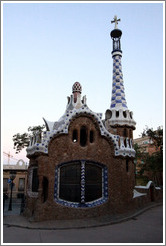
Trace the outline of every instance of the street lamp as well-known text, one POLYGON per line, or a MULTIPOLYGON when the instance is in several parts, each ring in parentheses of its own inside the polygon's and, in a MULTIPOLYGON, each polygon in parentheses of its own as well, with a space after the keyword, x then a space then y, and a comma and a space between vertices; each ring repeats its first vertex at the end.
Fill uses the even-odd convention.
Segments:
POLYGON ((12 170, 11 172, 10 170, 10 176, 11 184, 10 182, 11 187, 10 200, 8 210, 12 210, 12 192, 14 184, 13 181, 15 179, 16 175, 16 171, 12 170))

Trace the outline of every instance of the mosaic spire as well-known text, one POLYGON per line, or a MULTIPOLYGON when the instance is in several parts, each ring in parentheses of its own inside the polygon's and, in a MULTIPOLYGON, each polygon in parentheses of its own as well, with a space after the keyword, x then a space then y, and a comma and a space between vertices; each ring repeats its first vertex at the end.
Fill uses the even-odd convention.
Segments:
POLYGON ((112 92, 111 104, 110 108, 113 109, 117 109, 119 110, 121 108, 126 110, 127 109, 127 105, 125 97, 124 86, 122 70, 121 60, 121 56, 119 55, 114 55, 113 58, 113 75, 112 92))
POLYGON ((113 63, 113 74, 112 93, 111 104, 110 108, 113 109, 117 109, 119 110, 120 108, 125 110, 127 109, 127 105, 125 97, 124 88, 123 77, 121 61, 122 53, 120 40, 122 33, 122 31, 118 29, 117 28, 118 21, 120 21, 120 19, 117 19, 117 16, 115 16, 113 21, 110 22, 113 23, 115 22, 115 29, 112 30, 110 34, 111 37, 113 41, 113 49, 112 53, 113 63))
POLYGON ((112 93, 110 109, 106 111, 106 119, 109 119, 109 125, 112 126, 121 125, 121 126, 125 125, 132 126, 134 129, 136 124, 132 117, 132 112, 128 110, 125 94, 122 69, 121 58, 122 58, 121 41, 122 31, 119 29, 117 27, 119 19, 115 16, 113 21, 111 21, 111 23, 115 23, 115 28, 111 31, 110 35, 113 43, 112 57, 113 59, 113 74, 112 89, 112 93))

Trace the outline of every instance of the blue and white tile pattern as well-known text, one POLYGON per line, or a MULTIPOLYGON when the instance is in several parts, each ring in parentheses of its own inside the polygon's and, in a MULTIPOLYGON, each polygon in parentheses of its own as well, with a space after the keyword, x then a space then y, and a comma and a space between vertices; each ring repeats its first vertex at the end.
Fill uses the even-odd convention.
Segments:
POLYGON ((112 92, 111 105, 111 109, 115 109, 124 108, 126 111, 127 107, 127 103, 126 102, 124 89, 123 80, 122 68, 121 61, 121 56, 119 55, 115 55, 117 56, 113 56, 113 77, 112 92))

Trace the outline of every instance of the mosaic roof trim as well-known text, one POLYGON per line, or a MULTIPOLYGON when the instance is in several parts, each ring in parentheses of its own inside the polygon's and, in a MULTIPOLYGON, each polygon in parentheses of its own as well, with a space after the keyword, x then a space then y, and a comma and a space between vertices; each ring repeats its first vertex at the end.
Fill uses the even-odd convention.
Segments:
MULTIPOLYGON (((129 143, 128 144, 124 144, 124 139, 117 135, 114 135, 109 132, 106 128, 102 119, 102 113, 96 113, 89 109, 86 102, 86 96, 83 96, 81 100, 81 94, 78 94, 75 102, 74 97, 72 94, 69 98, 68 96, 68 101, 65 113, 64 114, 59 120, 60 121, 53 122, 47 121, 47 120, 43 118, 46 126, 47 131, 45 131, 42 137, 42 139, 40 136, 36 136, 32 139, 31 139, 29 147, 27 149, 27 156, 30 156, 39 153, 43 153, 48 154, 48 146, 51 139, 61 134, 68 134, 69 125, 74 118, 80 115, 88 116, 89 115, 93 117, 98 124, 101 136, 105 136, 108 140, 113 142, 115 154, 116 156, 120 155, 125 156, 135 156, 135 151, 132 146, 132 140, 128 140, 126 139, 125 143, 129 143)), ((80 89, 79 85, 81 86, 79 82, 75 82, 73 86, 78 88, 75 89, 80 89)))
POLYGON ((102 118, 102 114, 100 113, 95 113, 88 108, 88 106, 84 105, 79 109, 67 110, 65 115, 60 119, 62 120, 58 122, 54 122, 56 123, 56 127, 53 129, 49 131, 45 131, 42 138, 40 143, 38 143, 34 141, 32 141, 30 145, 27 149, 27 156, 33 155, 33 154, 42 152, 43 153, 48 154, 48 146, 51 139, 61 134, 68 134, 68 132, 69 126, 71 122, 75 117, 80 115, 83 114, 88 116, 89 115, 93 116, 94 118, 98 123, 100 131, 101 136, 105 136, 108 140, 112 141, 114 146, 115 156, 120 156, 118 155, 127 156, 135 156, 135 151, 132 146, 132 140, 127 140, 129 145, 125 146, 124 141, 125 140, 118 135, 114 135, 109 132, 108 132, 103 123, 102 118))

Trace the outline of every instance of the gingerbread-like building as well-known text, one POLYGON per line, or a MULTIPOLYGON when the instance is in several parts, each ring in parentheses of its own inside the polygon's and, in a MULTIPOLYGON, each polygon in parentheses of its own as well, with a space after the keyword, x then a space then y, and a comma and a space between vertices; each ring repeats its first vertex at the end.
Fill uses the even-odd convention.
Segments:
POLYGON ((112 59, 113 57, 113 79, 111 104, 110 108, 106 111, 104 121, 102 118, 102 114, 93 112, 87 105, 86 96, 81 97, 82 87, 79 82, 75 82, 72 88, 72 94, 68 99, 66 110, 63 116, 57 122, 50 122, 44 119, 46 130, 42 136, 37 135, 33 137, 27 150, 27 156, 30 160, 28 172, 28 183, 25 215, 32 217, 36 220, 61 219, 83 218, 92 217, 114 213, 123 212, 134 200, 135 172, 134 163, 135 151, 132 144, 133 138, 133 132, 136 124, 133 118, 132 112, 128 109, 125 96, 121 60, 122 54, 120 42, 122 31, 117 28, 118 18, 114 17, 115 29, 110 32, 113 44, 112 59))

